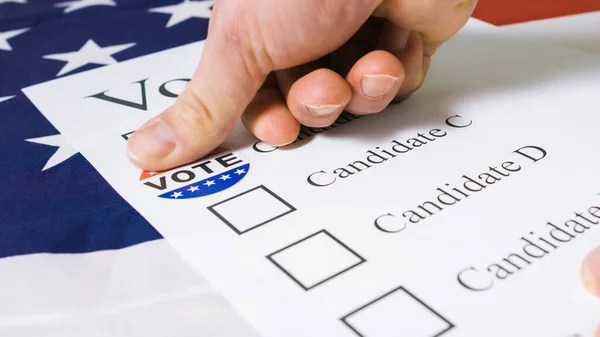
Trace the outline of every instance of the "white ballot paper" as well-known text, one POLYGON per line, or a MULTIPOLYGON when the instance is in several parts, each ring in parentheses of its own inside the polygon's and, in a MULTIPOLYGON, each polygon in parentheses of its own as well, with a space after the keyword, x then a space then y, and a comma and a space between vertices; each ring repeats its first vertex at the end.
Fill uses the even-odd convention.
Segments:
POLYGON ((142 172, 126 158, 126 139, 137 127, 169 106, 193 73, 203 49, 200 42, 26 88, 24 92, 57 129, 65 135, 107 180, 136 209, 266 337, 334 336, 345 337, 482 337, 530 336, 559 337, 591 337, 600 322, 600 302, 585 291, 579 273, 585 255, 600 242, 600 156, 600 61, 588 55, 531 40, 524 40, 473 19, 461 32, 436 53, 425 85, 408 100, 371 117, 345 114, 328 128, 303 128, 295 144, 277 149, 259 141, 240 124, 226 141, 208 157, 166 172, 142 172))

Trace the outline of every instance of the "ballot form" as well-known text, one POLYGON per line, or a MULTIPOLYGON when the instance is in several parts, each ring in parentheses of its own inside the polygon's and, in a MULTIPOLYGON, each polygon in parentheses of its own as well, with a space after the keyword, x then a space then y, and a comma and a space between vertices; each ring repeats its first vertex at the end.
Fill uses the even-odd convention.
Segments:
POLYGON ((586 254, 600 243, 600 59, 574 51, 512 35, 474 19, 435 54, 428 77, 421 89, 404 102, 392 105, 380 114, 365 116, 343 113, 334 124, 323 128, 303 127, 294 143, 281 149, 261 142, 239 123, 226 141, 204 158, 165 172, 146 172, 135 167, 126 156, 126 142, 135 129, 171 105, 192 74, 202 53, 203 41, 25 88, 27 97, 129 203, 157 229, 183 257, 234 305, 249 323, 264 337, 393 337, 530 337, 592 337, 600 321, 600 300, 585 292, 579 272, 586 254))

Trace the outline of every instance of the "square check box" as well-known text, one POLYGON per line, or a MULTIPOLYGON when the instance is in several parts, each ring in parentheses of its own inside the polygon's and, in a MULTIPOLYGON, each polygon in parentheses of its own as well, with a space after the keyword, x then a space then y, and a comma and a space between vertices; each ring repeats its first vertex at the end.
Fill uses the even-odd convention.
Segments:
POLYGON ((268 259, 300 286, 307 291, 338 276, 343 273, 367 261, 325 230, 320 231, 283 248, 267 256, 268 259))
POLYGON ((360 337, 440 337, 455 326, 403 287, 399 287, 345 316, 341 320, 360 337))
POLYGON ((209 210, 231 228, 238 234, 242 234, 266 224, 297 210, 291 205, 264 186, 261 185, 252 189, 208 207, 209 210))

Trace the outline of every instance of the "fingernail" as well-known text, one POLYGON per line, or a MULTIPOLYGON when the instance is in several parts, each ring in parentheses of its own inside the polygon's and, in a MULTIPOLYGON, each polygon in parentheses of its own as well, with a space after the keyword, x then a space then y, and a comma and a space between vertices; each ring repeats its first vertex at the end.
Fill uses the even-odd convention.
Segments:
POLYGON ((376 98, 381 97, 389 93, 394 86, 398 80, 398 78, 393 76, 380 74, 374 75, 364 75, 361 81, 361 88, 363 93, 367 96, 372 98, 376 98))
POLYGON ((295 137, 293 140, 280 144, 277 144, 271 146, 278 148, 281 147, 284 147, 293 143, 297 140, 296 139, 295 137))
POLYGON ((174 149, 176 145, 176 139, 170 127, 164 122, 159 120, 155 123, 138 130, 129 141, 129 155, 133 160, 144 163, 155 163, 168 156, 174 149))
POLYGON ((589 292, 595 296, 600 296, 600 246, 591 252, 586 258, 582 268, 582 277, 583 283, 585 287, 589 292))
POLYGON ((338 112, 343 106, 343 104, 336 105, 334 104, 314 105, 306 104, 306 107, 309 112, 318 116, 325 116, 338 112))

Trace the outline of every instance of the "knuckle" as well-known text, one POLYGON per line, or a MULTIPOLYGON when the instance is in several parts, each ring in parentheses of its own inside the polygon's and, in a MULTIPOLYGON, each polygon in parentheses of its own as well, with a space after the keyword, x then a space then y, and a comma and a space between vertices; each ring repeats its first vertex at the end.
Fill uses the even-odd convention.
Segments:
POLYGON ((201 139, 206 136, 207 138, 219 137, 228 133, 234 126, 237 121, 235 118, 230 118, 225 114, 219 114, 217 110, 211 109, 207 106, 196 88, 191 85, 183 90, 171 108, 172 110, 171 114, 173 122, 178 124, 177 130, 187 130, 184 132, 188 135, 188 139, 201 139))
POLYGON ((174 106, 178 117, 186 126, 196 128, 212 128, 215 124, 216 120, 209 109, 204 104, 199 96, 188 86, 178 97, 174 106))
POLYGON ((252 6, 254 2, 246 1, 227 0, 222 6, 220 10, 222 14, 215 23, 214 30, 217 34, 216 38, 229 50, 233 53, 237 53, 244 69, 247 75, 252 77, 259 76, 266 76, 272 67, 271 59, 265 45, 266 40, 262 28, 263 25, 256 15, 258 11, 252 6))

